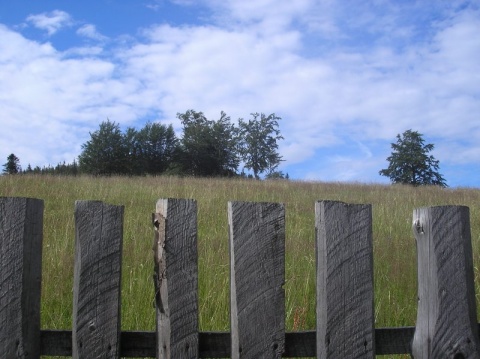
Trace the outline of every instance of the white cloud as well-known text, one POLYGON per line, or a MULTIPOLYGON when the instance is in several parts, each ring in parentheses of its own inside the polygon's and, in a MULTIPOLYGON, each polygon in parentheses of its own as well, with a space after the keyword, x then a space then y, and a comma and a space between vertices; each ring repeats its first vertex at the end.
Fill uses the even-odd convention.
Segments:
POLYGON ((214 27, 201 27, 179 28, 164 25, 150 29, 148 43, 135 46, 123 53, 126 67, 132 76, 139 79, 150 89, 158 88, 157 95, 161 106, 168 114, 194 107, 217 114, 223 109, 230 112, 233 117, 246 116, 251 112, 257 110, 260 104, 268 95, 264 90, 277 82, 276 74, 269 75, 266 70, 273 72, 280 67, 284 67, 290 61, 286 55, 291 47, 296 47, 297 38, 285 32, 284 42, 274 40, 259 39, 256 34, 248 32, 234 32, 214 27), (253 106, 254 101, 259 105, 253 106))
POLYGON ((0 106, 2 110, 2 129, 0 138, 2 157, 5 157, 3 152, 13 152, 21 159, 22 163, 29 162, 33 165, 55 164, 64 160, 71 162, 79 153, 81 144, 85 142, 89 132, 109 116, 122 124, 130 123, 143 114, 133 104, 124 102, 123 97, 136 90, 131 82, 115 79, 115 65, 108 61, 92 58, 66 58, 49 45, 30 41, 3 27, 0 27, 0 38, 13 41, 2 41, 0 45, 0 106))
POLYGON ((42 14, 29 15, 26 20, 34 26, 42 30, 46 30, 49 36, 54 34, 63 27, 72 25, 72 20, 71 16, 67 13, 63 11, 59 10, 53 10, 55 11, 40 13, 42 14))
MULTIPOLYGON (((202 111, 209 117, 218 118, 222 109, 234 120, 254 112, 275 113, 281 117, 281 131, 285 138, 280 147, 287 165, 311 161, 324 149, 341 149, 345 143, 357 143, 352 155, 338 154, 337 161, 323 162, 322 175, 329 171, 339 179, 372 178, 384 164, 386 156, 371 149, 369 143, 384 143, 387 151, 396 134, 411 128, 438 140, 437 153, 450 163, 461 157, 478 162, 480 132, 478 127, 480 55, 480 12, 475 9, 447 8, 446 20, 434 22, 420 11, 421 21, 417 23, 409 16, 418 12, 418 3, 407 9, 398 4, 388 11, 390 2, 378 7, 350 2, 342 6, 332 1, 318 2, 305 0, 281 3, 265 0, 251 2, 204 0, 204 4, 216 6, 215 22, 207 26, 187 26, 153 25, 143 31, 143 41, 130 42, 108 50, 114 54, 109 60, 101 47, 72 48, 60 53, 51 45, 29 41, 18 34, 0 26, 0 38, 9 40, 0 42, 0 104, 9 118, 16 119, 8 126, 8 142, 0 134, 0 145, 16 142, 14 134, 22 130, 22 120, 28 118, 33 129, 21 147, 26 155, 28 146, 41 149, 37 136, 49 143, 46 148, 57 154, 55 146, 62 145, 60 153, 75 153, 91 131, 107 117, 124 125, 142 125, 147 116, 178 125, 174 114, 190 109, 202 111), (449 146, 456 149, 447 157, 449 146)), ((79 28, 77 34, 98 40, 105 39, 91 23, 79 28)), ((59 28, 44 25, 44 29, 52 33, 59 28)))
POLYGON ((228 0, 210 0, 210 5, 216 8, 223 8, 225 13, 229 14, 230 17, 243 22, 263 22, 272 25, 276 28, 281 28, 289 25, 292 20, 306 14, 313 6, 314 2, 311 0, 302 0, 283 2, 272 0, 242 1, 228 0))
POLYGON ((102 42, 107 40, 108 38, 97 31, 96 26, 92 24, 86 24, 82 26, 77 30, 77 34, 84 37, 102 42))
POLYGON ((68 49, 64 51, 63 55, 65 55, 65 57, 94 57, 102 54, 104 50, 101 46, 84 46, 82 47, 73 47, 68 49))
POLYGON ((155 1, 151 1, 145 4, 146 7, 152 10, 157 11, 160 9, 162 2, 161 0, 153 0, 155 1))

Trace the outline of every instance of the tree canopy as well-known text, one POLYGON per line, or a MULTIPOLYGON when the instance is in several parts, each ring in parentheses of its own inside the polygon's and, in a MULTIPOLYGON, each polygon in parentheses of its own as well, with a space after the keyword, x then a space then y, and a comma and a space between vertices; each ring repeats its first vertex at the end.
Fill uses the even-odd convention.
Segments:
POLYGON ((179 142, 179 161, 183 171, 191 175, 198 176, 226 176, 235 174, 239 164, 239 159, 237 151, 237 132, 234 125, 230 122, 230 118, 222 111, 219 119, 215 121, 207 119, 203 113, 189 110, 184 113, 178 113, 177 116, 180 119, 183 126, 183 136, 179 142))
POLYGON ((128 160, 130 169, 133 174, 142 175, 146 174, 155 175, 163 173, 167 170, 173 161, 178 141, 176 137, 172 125, 167 126, 157 123, 152 123, 148 122, 141 130, 137 131, 133 128, 129 128, 125 135, 126 144, 129 149, 129 156, 128 160))
POLYGON ((442 175, 438 172, 439 168, 439 161, 429 154, 434 148, 434 144, 425 144, 422 134, 416 131, 408 130, 401 134, 397 134, 397 142, 391 144, 392 150, 392 154, 387 159, 389 166, 379 172, 380 175, 389 177, 392 183, 396 183, 409 184, 414 186, 425 185, 438 185, 443 187, 447 186, 446 182, 442 175))
POLYGON ((269 174, 273 173, 279 165, 282 159, 278 152, 278 145, 277 141, 284 138, 280 134, 278 122, 281 119, 274 114, 266 116, 265 114, 251 113, 252 118, 247 121, 239 118, 240 147, 240 151, 246 168, 252 170, 256 179, 259 179, 260 174, 266 172, 269 174))
POLYGON ((7 162, 2 166, 4 167, 3 172, 5 174, 16 174, 21 172, 21 168, 20 164, 19 159, 16 155, 12 153, 7 158, 7 162))
POLYGON ((101 123, 100 127, 97 131, 90 133, 91 139, 82 145, 82 152, 79 158, 79 164, 82 170, 86 173, 97 175, 128 174, 130 170, 128 164, 129 148, 125 140, 125 136, 121 132, 119 124, 108 120, 101 123))
MULTIPOLYGON (((221 111, 218 120, 208 119, 203 113, 190 109, 183 113, 176 113, 181 123, 181 137, 177 138, 173 126, 148 122, 140 130, 130 127, 123 131, 118 123, 108 120, 101 122, 98 129, 90 133, 90 139, 81 146, 82 151, 78 158, 78 163, 74 160, 73 164, 60 163, 54 167, 50 166, 41 168, 37 166, 33 168, 29 165, 23 173, 68 175, 87 174, 104 176, 115 175, 157 175, 166 174, 210 177, 219 176, 247 176, 243 170, 239 174, 238 169, 242 163, 244 169, 250 169, 258 180, 263 172, 266 179, 289 178, 277 169, 282 159, 278 152, 278 140, 283 139, 278 128, 278 117, 274 114, 269 115, 254 113, 248 121, 238 119, 238 126, 234 124, 226 113, 221 111)), ((9 161, 4 166, 4 172, 15 173, 21 171, 17 158, 9 157, 9 161)))
POLYGON ((138 131, 133 128, 128 128, 125 133, 121 132, 119 125, 109 120, 102 122, 98 130, 90 134, 91 139, 83 145, 79 161, 80 172, 98 175, 122 174, 137 175, 169 173, 173 174, 199 176, 232 176, 239 175, 238 168, 242 160, 245 168, 252 170, 257 180, 264 171, 273 177, 282 158, 278 153, 278 140, 283 139, 278 128, 278 117, 273 114, 269 115, 254 113, 249 121, 239 120, 239 127, 232 123, 230 117, 222 111, 218 120, 210 120, 202 113, 191 109, 183 113, 176 113, 183 127, 181 139, 176 137, 172 125, 167 126, 156 123, 148 123, 138 131))

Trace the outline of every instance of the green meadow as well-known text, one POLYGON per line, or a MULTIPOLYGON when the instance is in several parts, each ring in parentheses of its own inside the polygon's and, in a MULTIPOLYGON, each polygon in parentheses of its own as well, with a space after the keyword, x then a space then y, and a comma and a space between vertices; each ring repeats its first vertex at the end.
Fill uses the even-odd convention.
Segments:
POLYGON ((416 251, 412 228, 412 216, 414 208, 437 205, 467 205, 470 209, 470 216, 476 286, 480 281, 480 189, 396 186, 386 185, 350 183, 330 183, 299 181, 260 181, 241 179, 209 179, 166 177, 120 177, 98 178, 83 176, 77 177, 23 176, 0 176, 0 196, 15 196, 41 198, 45 201, 44 224, 42 305, 41 319, 43 328, 56 329, 70 329, 72 324, 72 296, 74 245, 74 205, 76 200, 101 200, 107 203, 125 206, 122 282, 122 330, 155 330, 152 244, 154 235, 151 217, 157 198, 192 198, 197 201, 198 213, 199 291, 200 331, 229 331, 229 269, 227 201, 262 201, 284 203, 286 212, 286 323, 288 331, 310 330, 315 328, 315 284, 314 203, 318 200, 337 200, 349 203, 367 203, 373 206, 374 267, 375 293, 375 327, 414 326, 416 318, 416 251))

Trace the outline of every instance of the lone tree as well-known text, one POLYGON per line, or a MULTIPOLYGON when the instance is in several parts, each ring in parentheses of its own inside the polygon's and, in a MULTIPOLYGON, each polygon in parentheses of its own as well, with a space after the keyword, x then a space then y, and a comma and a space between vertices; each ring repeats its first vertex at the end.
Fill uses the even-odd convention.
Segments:
POLYGON ((268 115, 256 113, 250 114, 253 118, 246 121, 239 119, 240 145, 240 152, 246 168, 252 170, 256 179, 260 178, 259 174, 268 171, 267 174, 270 174, 274 172, 282 160, 282 156, 279 155, 277 141, 283 139, 278 128, 278 122, 281 118, 273 114, 268 115))
POLYGON ((439 161, 432 156, 427 154, 434 149, 434 144, 424 144, 423 135, 416 131, 408 130, 401 135, 397 134, 397 142, 391 144, 392 150, 392 154, 387 159, 389 165, 387 169, 382 169, 378 174, 389 177, 392 183, 409 184, 414 186, 425 185, 438 185, 443 187, 447 186, 444 178, 439 172, 439 161))
POLYGON ((21 167, 19 163, 19 158, 12 153, 7 158, 7 162, 2 166, 4 167, 3 172, 5 174, 17 174, 21 172, 21 167))

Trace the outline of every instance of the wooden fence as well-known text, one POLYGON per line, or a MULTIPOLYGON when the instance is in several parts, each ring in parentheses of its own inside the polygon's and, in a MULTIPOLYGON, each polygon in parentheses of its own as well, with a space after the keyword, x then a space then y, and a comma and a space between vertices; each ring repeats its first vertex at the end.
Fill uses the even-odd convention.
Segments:
POLYGON ((157 326, 155 332, 122 332, 120 324, 120 297, 122 256, 123 208, 96 201, 76 201, 75 206, 75 247, 73 325, 71 332, 40 329, 40 303, 43 215, 43 200, 28 198, 0 198, 0 358, 37 358, 41 355, 82 358, 154 357, 161 358, 256 358, 303 357, 332 358, 372 358, 376 355, 411 353, 415 358, 480 358, 475 298, 471 240, 468 207, 459 206, 422 208, 414 210, 412 226, 418 249, 418 311, 416 327, 392 328, 374 328, 372 227, 372 207, 368 205, 321 201, 315 203, 316 233, 316 284, 317 290, 316 331, 285 332, 284 258, 285 254, 285 209, 281 203, 228 202, 228 214, 231 268, 231 332, 198 332, 197 263, 197 209, 195 200, 164 199, 158 200, 154 217, 154 262, 157 326))

